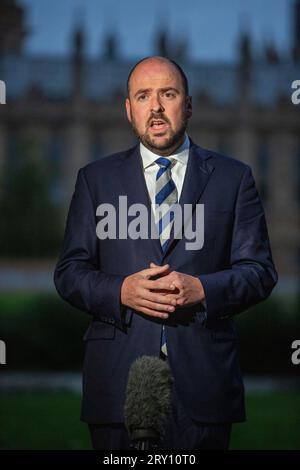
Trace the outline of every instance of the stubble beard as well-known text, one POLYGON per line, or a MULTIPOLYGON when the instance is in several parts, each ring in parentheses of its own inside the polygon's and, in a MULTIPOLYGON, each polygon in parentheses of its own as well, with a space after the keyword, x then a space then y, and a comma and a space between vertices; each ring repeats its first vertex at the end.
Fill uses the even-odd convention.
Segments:
MULTIPOLYGON (((165 136, 165 140, 160 143, 156 142, 156 137, 164 137, 165 133, 159 133, 152 137, 148 131, 149 127, 147 125, 147 130, 143 135, 138 131, 134 118, 131 124, 134 132, 143 145, 151 151, 155 153, 160 154, 164 153, 166 155, 172 152, 182 144, 185 132, 186 132, 188 120, 185 114, 182 119, 179 126, 178 130, 174 131, 171 127, 170 123, 168 121, 169 129, 169 137, 165 136)), ((161 119, 165 120, 164 118, 161 119)))

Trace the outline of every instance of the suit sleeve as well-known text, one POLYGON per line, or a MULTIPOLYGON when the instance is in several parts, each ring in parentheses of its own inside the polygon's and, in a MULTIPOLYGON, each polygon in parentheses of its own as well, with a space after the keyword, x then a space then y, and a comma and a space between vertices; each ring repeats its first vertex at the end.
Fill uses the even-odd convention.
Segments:
POLYGON ((75 189, 70 205, 61 252, 54 273, 54 284, 61 297, 72 305, 91 314, 96 318, 122 327, 125 320, 125 313, 120 301, 121 286, 125 277, 101 272, 98 266, 98 252, 99 246, 96 233, 96 212, 84 173, 82 168, 78 173, 75 189))
POLYGON ((204 288, 207 311, 207 320, 227 317, 242 312, 257 303, 267 298, 276 284, 278 277, 273 262, 264 212, 255 184, 252 174, 251 169, 247 166, 242 176, 236 202, 235 215, 232 238, 230 258, 230 265, 228 269, 213 273, 198 276, 204 288))

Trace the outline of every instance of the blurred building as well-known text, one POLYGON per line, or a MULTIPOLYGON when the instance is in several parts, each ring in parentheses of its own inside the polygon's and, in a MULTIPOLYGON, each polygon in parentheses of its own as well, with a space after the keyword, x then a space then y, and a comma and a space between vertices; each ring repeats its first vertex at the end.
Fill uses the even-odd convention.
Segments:
MULTIPOLYGON (((153 53, 168 56, 179 62, 187 73, 194 105, 193 117, 189 125, 189 133, 196 143, 241 160, 251 165, 266 210, 275 261, 280 274, 281 286, 294 290, 299 272, 299 259, 300 151, 300 129, 299 108, 291 102, 292 82, 300 77, 300 2, 296 1, 294 7, 291 37, 292 46, 289 56, 282 57, 271 42, 267 44, 261 56, 253 56, 250 36, 245 33, 238 40, 237 63, 197 63, 189 61, 187 46, 184 42, 173 43, 164 31, 157 32, 158 41, 153 48, 153 53)), ((0 78, 7 83, 7 104, 0 107, 0 173, 24 158, 22 150, 29 141, 34 147, 33 154, 51 169, 53 176, 50 191, 57 203, 68 206, 78 168, 92 160, 132 146, 135 140, 126 118, 124 105, 126 79, 130 69, 139 58, 130 62, 119 55, 117 38, 112 34, 107 37, 104 55, 91 59, 85 56, 85 36, 83 28, 75 28, 72 48, 69 57, 30 57, 22 51, 27 32, 22 8, 13 0, 2 0, 0 6, 0 78)))

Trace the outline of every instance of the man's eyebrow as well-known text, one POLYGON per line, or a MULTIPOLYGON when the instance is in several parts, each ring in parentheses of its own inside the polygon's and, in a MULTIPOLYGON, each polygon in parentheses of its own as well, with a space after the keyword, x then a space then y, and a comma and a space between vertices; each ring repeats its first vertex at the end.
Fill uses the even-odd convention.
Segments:
MULTIPOLYGON (((140 94, 150 92, 154 89, 150 88, 147 88, 149 89, 140 89, 134 94, 134 98, 135 97, 140 94)), ((175 93, 179 93, 179 90, 173 87, 163 87, 165 88, 160 88, 159 91, 163 91, 164 92, 169 91, 171 90, 177 92, 175 93)))
POLYGON ((146 93, 152 91, 152 89, 150 88, 146 89, 140 89, 134 94, 134 98, 135 97, 140 94, 142 93, 146 93))
POLYGON ((166 88, 161 88, 160 91, 167 92, 165 91, 169 91, 171 90, 177 92, 175 93, 179 93, 179 90, 173 87, 164 87, 166 88))

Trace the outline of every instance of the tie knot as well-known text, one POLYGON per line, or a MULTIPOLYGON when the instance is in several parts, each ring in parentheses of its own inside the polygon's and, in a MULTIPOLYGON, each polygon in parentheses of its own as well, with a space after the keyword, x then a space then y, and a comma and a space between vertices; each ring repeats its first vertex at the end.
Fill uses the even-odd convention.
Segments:
POLYGON ((156 158, 155 163, 156 163, 161 167, 166 169, 171 167, 175 160, 171 158, 171 159, 165 157, 161 157, 157 159, 156 158))

